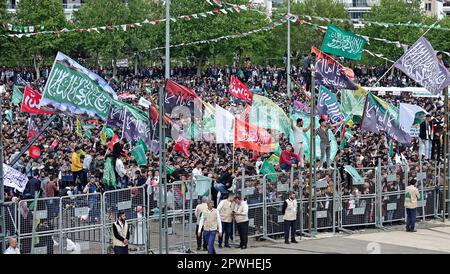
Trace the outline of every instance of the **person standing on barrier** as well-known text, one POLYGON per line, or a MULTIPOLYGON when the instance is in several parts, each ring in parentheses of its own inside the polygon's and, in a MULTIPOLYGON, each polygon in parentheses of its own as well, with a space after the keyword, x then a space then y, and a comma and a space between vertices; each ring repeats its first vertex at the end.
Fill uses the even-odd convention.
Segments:
POLYGON ((128 254, 128 242, 130 237, 130 233, 129 229, 128 224, 126 221, 125 213, 123 211, 119 211, 117 214, 117 221, 113 223, 113 238, 112 240, 113 244, 114 254, 128 254))
POLYGON ((71 169, 73 176, 73 183, 77 186, 76 181, 77 177, 79 179, 78 190, 80 192, 82 191, 84 187, 83 174, 83 166, 81 161, 81 157, 79 152, 80 148, 79 146, 76 146, 72 154, 72 158, 71 169))
POLYGON ((407 218, 406 221, 406 231, 409 232, 416 232, 415 228, 416 214, 417 202, 420 197, 419 191, 418 190, 416 186, 415 186, 417 181, 415 179, 411 179, 408 186, 405 190, 405 200, 404 205, 406 209, 407 218))
POLYGON ((296 228, 295 223, 296 225, 297 213, 297 205, 296 196, 295 192, 291 191, 288 193, 288 197, 283 204, 282 209, 283 218, 284 222, 284 233, 285 243, 289 245, 289 231, 291 231, 291 242, 294 243, 298 243, 295 238, 296 228))
POLYGON ((296 125, 294 125, 292 118, 291 121, 291 127, 293 131, 294 135, 294 141, 293 148, 294 146, 294 151, 300 158, 300 165, 303 169, 304 165, 304 161, 303 158, 304 154, 303 137, 303 133, 308 131, 309 130, 309 126, 305 128, 303 128, 303 120, 299 117, 296 121, 296 125))
POLYGON ((237 224, 237 228, 240 238, 240 243, 239 247, 242 249, 247 249, 248 237, 249 222, 248 215, 248 206, 247 202, 242 200, 241 197, 237 196, 234 199, 234 200, 236 204, 234 215, 237 224))
MULTIPOLYGON (((201 213, 208 208, 207 204, 208 198, 205 196, 202 197, 202 202, 196 206, 195 213, 195 217, 197 218, 197 222, 196 231, 198 231, 200 222, 201 213)), ((198 251, 201 249, 202 245, 202 237, 203 239, 203 250, 206 251, 207 249, 207 241, 204 233, 203 232, 203 230, 201 230, 200 236, 197 232, 196 234, 197 244, 197 249, 198 251), (203 234, 203 238, 202 235, 202 233, 203 234)))
POLYGON ((235 195, 234 193, 229 193, 228 198, 221 201, 218 206, 217 209, 219 211, 222 223, 223 233, 223 237, 219 235, 218 243, 219 241, 219 248, 223 248, 222 247, 223 238, 225 238, 224 246, 227 248, 230 248, 229 244, 229 240, 232 233, 232 226, 234 201, 235 195))
POLYGON ((218 210, 214 208, 214 204, 212 200, 207 200, 207 209, 202 211, 199 226, 197 231, 198 237, 201 237, 202 229, 205 236, 204 238, 207 239, 208 254, 216 254, 214 246, 216 232, 218 232, 220 238, 222 235, 222 227, 221 222, 220 215, 218 210))

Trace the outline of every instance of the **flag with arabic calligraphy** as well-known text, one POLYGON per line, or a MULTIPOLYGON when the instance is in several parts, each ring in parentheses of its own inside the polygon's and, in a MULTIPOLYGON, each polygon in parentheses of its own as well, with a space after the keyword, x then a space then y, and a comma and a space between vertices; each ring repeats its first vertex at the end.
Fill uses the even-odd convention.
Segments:
POLYGON ((314 47, 312 47, 312 52, 316 54, 315 73, 316 86, 322 85, 334 91, 341 89, 358 90, 358 87, 351 78, 355 76, 352 70, 344 66, 335 60, 330 56, 321 51, 314 47))
POLYGON ((364 109, 364 115, 362 119, 361 125, 361 129, 366 131, 378 133, 381 132, 386 132, 390 137, 399 142, 405 144, 411 144, 411 136, 406 132, 402 130, 400 126, 399 115, 399 109, 393 105, 385 101, 369 92, 367 96, 366 103, 364 109))
POLYGON ((368 41, 366 39, 358 35, 348 32, 330 24, 327 29, 327 31, 322 44, 322 51, 331 54, 333 54, 354 60, 361 60, 361 56, 365 45, 368 41))
POLYGON ((262 153, 266 153, 272 150, 271 146, 272 140, 271 135, 264 129, 251 124, 244 120, 238 119, 240 118, 235 118, 234 141, 235 147, 240 148, 244 148, 262 153))
POLYGON ((39 106, 42 96, 40 93, 32 89, 28 86, 26 86, 24 90, 24 94, 21 106, 21 110, 22 112, 26 112, 34 114, 52 114, 56 112, 46 110, 44 109, 40 109, 39 106))
POLYGON ((395 62, 395 67, 399 69, 434 95, 441 94, 444 88, 450 84, 450 73, 444 65, 443 62, 438 60, 431 44, 425 37, 421 37, 408 49, 406 53, 395 62))
POLYGON ((237 98, 242 99, 249 104, 252 104, 253 96, 252 92, 251 92, 245 84, 240 81, 237 77, 233 76, 231 76, 231 80, 230 84, 229 93, 236 97, 237 98))
POLYGON ((332 123, 337 123, 345 119, 344 115, 343 114, 340 110, 340 106, 338 101, 336 95, 329 90, 323 86, 320 86, 320 91, 319 95, 318 106, 319 114, 324 114, 329 115, 332 123))

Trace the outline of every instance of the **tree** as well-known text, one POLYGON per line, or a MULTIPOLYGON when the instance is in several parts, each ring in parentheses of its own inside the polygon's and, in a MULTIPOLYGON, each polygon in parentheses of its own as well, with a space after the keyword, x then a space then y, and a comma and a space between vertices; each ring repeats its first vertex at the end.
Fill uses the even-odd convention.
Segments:
POLYGON ((2 20, 6 19, 8 14, 7 9, 7 0, 0 0, 0 19, 2 20))
MULTIPOLYGON (((421 0, 414 0, 407 2, 403 0, 381 0, 380 5, 372 7, 371 11, 365 16, 366 21, 393 23, 404 23, 408 22, 417 23, 422 23, 427 20, 422 11, 420 5, 421 0)), ((382 38, 392 41, 399 41, 406 44, 412 45, 421 35, 425 30, 417 28, 403 26, 385 27, 371 24, 364 27, 365 28, 358 29, 357 33, 371 37, 382 38)), ((376 53, 380 53, 392 60, 398 59, 404 52, 402 48, 398 48, 392 45, 372 40, 366 48, 376 53)), ((384 63, 383 59, 372 57, 365 53, 363 56, 362 62, 368 64, 377 64, 384 63)))
MULTIPOLYGON (((207 40, 223 36, 245 32, 269 25, 264 15, 254 11, 239 12, 226 10, 227 14, 218 14, 214 16, 208 16, 204 18, 200 16, 197 18, 180 19, 175 23, 171 22, 171 44, 187 43, 192 41, 207 40)), ((254 40, 256 36, 249 36, 243 39, 224 41, 215 43, 196 45, 174 49, 173 56, 188 57, 192 60, 197 67, 198 75, 202 66, 209 57, 219 57, 231 60, 235 57, 241 59, 252 52, 256 48, 254 42, 260 44, 261 40, 254 40)), ((205 1, 186 0, 184 1, 175 1, 171 6, 171 14, 176 16, 197 13, 202 13, 216 9, 218 7, 212 7, 205 1)), ((239 0, 229 1, 235 4, 247 4, 248 1, 239 0)))
MULTIPOLYGON (((121 25, 127 24, 130 16, 129 10, 123 0, 90 0, 85 2, 78 11, 74 12, 74 22, 77 27, 87 28, 91 27, 121 25)), ((99 30, 99 32, 83 33, 80 38, 81 43, 85 51, 92 57, 94 57, 96 65, 100 65, 100 61, 107 65, 112 61, 113 65, 113 78, 117 72, 116 60, 123 56, 123 49, 125 45, 125 36, 123 35, 122 26, 120 28, 112 30, 99 30)))
MULTIPOLYGON (((42 0, 38 1, 32 0, 21 0, 18 5, 17 14, 17 22, 22 25, 29 26, 34 26, 41 25, 47 30, 52 30, 61 29, 66 26, 67 23, 64 15, 64 11, 60 0, 42 0)), ((51 34, 42 34, 21 39, 19 44, 22 51, 22 55, 26 54, 33 57, 33 63, 36 73, 36 79, 40 79, 40 68, 43 62, 44 58, 48 57, 55 56, 62 42, 62 39, 51 34)))

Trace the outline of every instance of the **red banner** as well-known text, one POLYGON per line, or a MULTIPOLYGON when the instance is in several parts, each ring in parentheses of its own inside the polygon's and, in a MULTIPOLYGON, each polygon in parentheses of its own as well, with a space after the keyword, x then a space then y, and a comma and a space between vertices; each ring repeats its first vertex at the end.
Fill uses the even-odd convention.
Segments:
POLYGON ((233 76, 232 75, 229 91, 232 95, 247 102, 248 104, 252 104, 253 96, 252 92, 249 90, 247 86, 240 81, 239 81, 237 77, 233 76))
POLYGON ((21 111, 30 113, 35 114, 51 114, 55 113, 55 112, 39 109, 38 107, 40 103, 42 96, 40 93, 32 89, 28 86, 26 86, 24 91, 24 95, 21 107, 21 111))
POLYGON ((34 159, 38 159, 40 157, 41 153, 41 151, 39 147, 35 146, 31 146, 28 151, 30 157, 34 159))
POLYGON ((264 129, 250 123, 246 121, 236 118, 235 121, 235 130, 234 143, 235 147, 245 148, 251 150, 263 153, 271 152, 271 147, 272 139, 271 135, 264 129))
POLYGON ((189 157, 189 148, 191 144, 191 141, 184 138, 180 136, 176 142, 176 143, 174 147, 174 151, 177 152, 181 152, 185 157, 189 157))

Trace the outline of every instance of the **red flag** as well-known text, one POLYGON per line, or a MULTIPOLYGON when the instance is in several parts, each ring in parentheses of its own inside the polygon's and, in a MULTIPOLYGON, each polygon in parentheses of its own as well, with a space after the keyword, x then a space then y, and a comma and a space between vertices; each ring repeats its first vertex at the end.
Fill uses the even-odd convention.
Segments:
POLYGON ((188 151, 191 144, 191 141, 184 138, 180 136, 177 141, 174 147, 174 151, 177 152, 181 152, 185 157, 189 157, 189 155, 188 151))
POLYGON ((237 118, 235 118, 235 130, 234 143, 235 147, 245 148, 251 150, 263 153, 271 152, 271 147, 272 139, 271 135, 264 129, 250 123, 237 118))
MULTIPOLYGON (((28 141, 29 141, 38 133, 39 129, 34 119, 34 116, 32 116, 29 118, 28 133, 27 132, 28 141)), ((43 138, 42 135, 37 138, 40 140, 43 138)))
POLYGON ((118 96, 119 99, 129 99, 127 98, 135 99, 136 97, 137 96, 128 92, 124 93, 123 93, 119 95, 118 96))
POLYGON ((41 151, 39 147, 35 146, 31 146, 28 151, 30 157, 34 159, 36 159, 40 157, 41 153, 41 151))
POLYGON ((114 144, 118 142, 119 140, 118 136, 115 134, 114 135, 108 145, 108 147, 111 151, 113 148, 114 144))
POLYGON ((24 92, 24 96, 22 101, 21 110, 22 112, 26 112, 36 114, 52 114, 56 112, 49 111, 42 109, 38 108, 39 105, 42 97, 42 95, 38 92, 32 89, 28 86, 26 86, 24 92))
POLYGON ((59 143, 59 140, 58 139, 54 139, 54 140, 51 145, 51 149, 54 150, 59 143))
POLYGON ((194 91, 171 80, 167 80, 165 85, 164 106, 164 113, 171 115, 174 108, 178 106, 185 106, 189 108, 192 115, 194 112, 194 106, 195 108, 194 100, 199 97, 194 91))
POLYGON ((252 92, 249 90, 247 86, 240 81, 239 81, 237 77, 233 76, 232 75, 231 79, 229 91, 232 95, 247 102, 248 104, 252 104, 253 96, 252 92))

